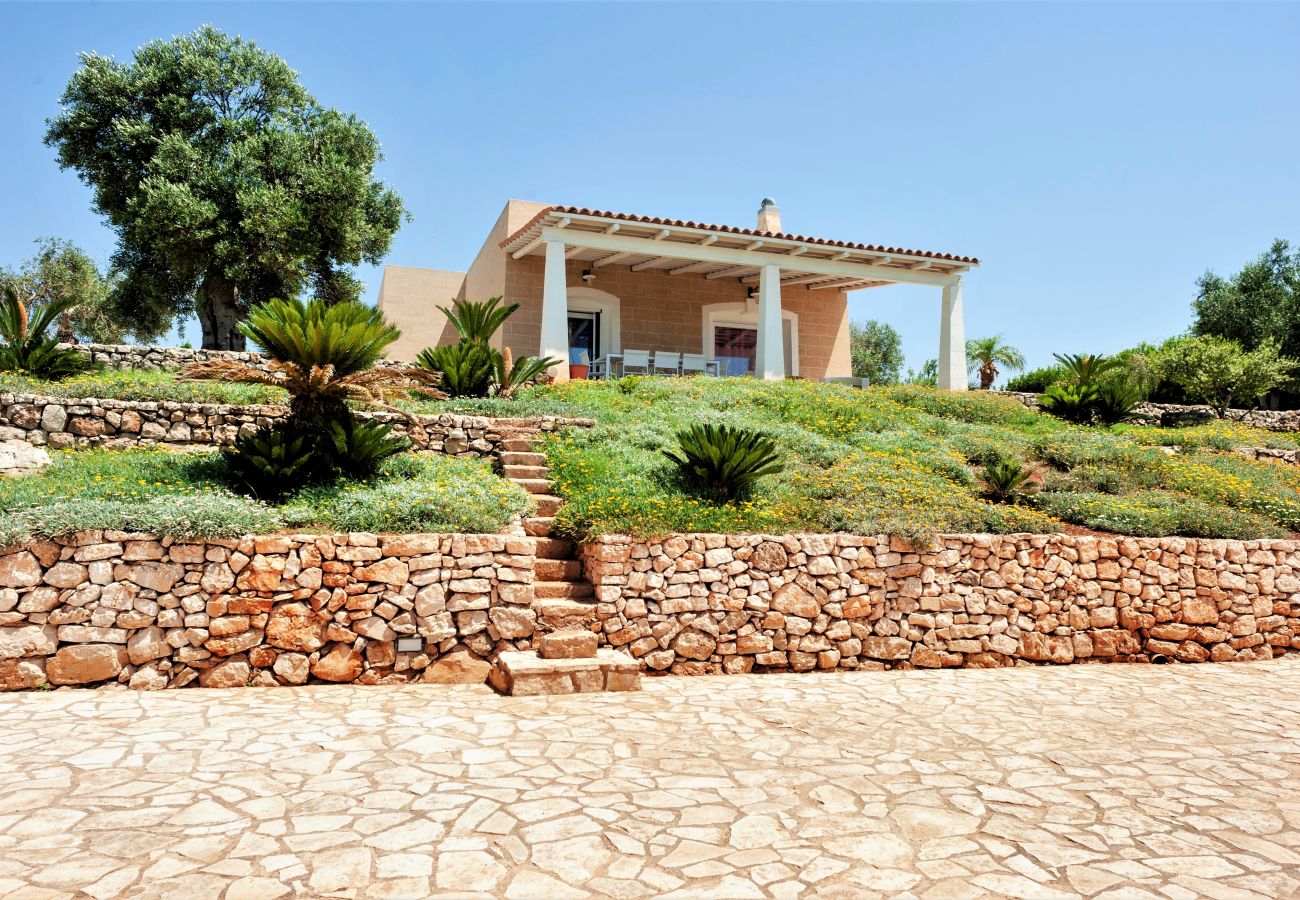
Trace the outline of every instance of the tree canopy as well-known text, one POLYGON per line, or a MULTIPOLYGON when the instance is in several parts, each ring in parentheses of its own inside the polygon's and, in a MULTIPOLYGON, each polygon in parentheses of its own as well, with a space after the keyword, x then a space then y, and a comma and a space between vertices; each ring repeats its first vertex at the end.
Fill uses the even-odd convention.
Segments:
POLYGON ((74 169, 94 191, 94 206, 117 232, 115 308, 145 332, 162 332, 176 319, 196 314, 201 324, 204 348, 242 349, 245 341, 237 323, 256 302, 308 292, 330 303, 358 297, 361 286, 348 267, 382 260, 406 212, 397 194, 372 176, 382 156, 374 133, 355 116, 320 106, 283 59, 207 25, 192 34, 148 43, 127 64, 89 52, 61 96, 62 111, 49 121, 45 141, 56 149, 61 167, 74 169))
POLYGON ((1178 385, 1192 398, 1204 401, 1221 419, 1233 408, 1251 409, 1267 393, 1281 385, 1300 364, 1294 359, 1280 355, 1276 341, 1267 338, 1252 350, 1245 350, 1235 341, 1215 336, 1190 336, 1172 339, 1162 347, 1162 366, 1165 376, 1178 385))
POLYGON ((854 377, 867 379, 872 384, 895 384, 899 381, 904 361, 900 336, 890 325, 874 320, 869 320, 864 323, 850 322, 850 344, 851 372, 854 377))
POLYGON ((1226 278, 1209 271, 1198 280, 1198 294, 1193 304, 1195 319, 1192 329, 1194 334, 1220 337, 1235 341, 1248 351, 1274 341, 1283 355, 1300 358, 1300 248, 1292 252, 1287 241, 1277 239, 1269 249, 1236 273, 1226 278))
MULTIPOLYGON (((118 342, 134 328, 119 317, 110 302, 110 285, 92 259, 72 242, 63 239, 45 238, 37 241, 37 252, 14 271, 0 270, 0 282, 11 286, 20 300, 33 312, 66 300, 71 307, 58 315, 55 325, 60 340, 69 341, 76 339, 107 343, 118 342)), ((142 337, 155 337, 153 333, 144 333, 142 337)))

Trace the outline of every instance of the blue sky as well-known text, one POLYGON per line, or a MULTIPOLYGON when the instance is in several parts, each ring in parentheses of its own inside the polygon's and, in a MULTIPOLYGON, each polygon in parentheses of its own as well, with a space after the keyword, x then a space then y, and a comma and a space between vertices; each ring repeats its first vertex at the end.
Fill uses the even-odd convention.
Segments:
MULTIPOLYGON (((285 57, 320 101, 362 116, 378 134, 387 157, 378 174, 402 195, 414 219, 398 232, 388 262, 464 269, 508 196, 749 226, 762 196, 778 199, 788 231, 974 255, 986 262, 966 283, 967 335, 1003 334, 1038 366, 1057 352, 1106 352, 1186 328, 1196 277, 1207 268, 1233 271, 1279 236, 1300 242, 1300 181, 1297 177, 1300 4, 1203 4, 580 4, 5 4, 0 41, 0 210, 0 264, 17 264, 41 235, 68 237, 105 262, 114 238, 90 210, 90 191, 56 163, 40 137, 81 50, 126 57, 143 42, 213 23, 285 57)), ((910 365, 917 366, 937 348, 939 290, 895 287, 850 295, 854 318, 883 318, 902 332, 910 365)), ((362 271, 373 301, 381 273, 362 271)))

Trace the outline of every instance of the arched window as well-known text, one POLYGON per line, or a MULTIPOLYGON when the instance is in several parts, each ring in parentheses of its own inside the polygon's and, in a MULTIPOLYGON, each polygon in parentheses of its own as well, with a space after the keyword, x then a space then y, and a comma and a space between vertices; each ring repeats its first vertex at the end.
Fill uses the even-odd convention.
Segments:
MULTIPOLYGON (((703 347, 705 354, 719 360, 721 373, 725 375, 741 375, 754 372, 757 341, 757 304, 749 302, 709 304, 703 307, 703 347)), ((782 309, 783 342, 786 375, 799 375, 798 318, 796 313, 782 309)))

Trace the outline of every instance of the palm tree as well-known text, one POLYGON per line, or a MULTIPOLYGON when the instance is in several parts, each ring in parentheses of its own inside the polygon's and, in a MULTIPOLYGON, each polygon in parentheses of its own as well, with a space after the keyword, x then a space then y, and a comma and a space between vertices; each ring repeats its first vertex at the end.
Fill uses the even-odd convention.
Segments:
POLYGON ((989 390, 1000 373, 999 366, 1003 366, 1013 371, 1023 370, 1025 363, 1023 354, 1016 348, 1003 342, 1001 334, 992 337, 967 340, 966 349, 969 371, 979 373, 980 390, 989 390))

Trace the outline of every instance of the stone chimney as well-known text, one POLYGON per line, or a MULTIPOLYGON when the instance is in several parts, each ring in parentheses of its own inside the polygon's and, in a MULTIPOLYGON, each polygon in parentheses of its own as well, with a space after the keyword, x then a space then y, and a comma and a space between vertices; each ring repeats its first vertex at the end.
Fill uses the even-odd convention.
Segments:
POLYGON ((782 232, 780 211, 773 199, 769 197, 762 200, 761 207, 757 214, 757 231, 773 234, 782 232))

